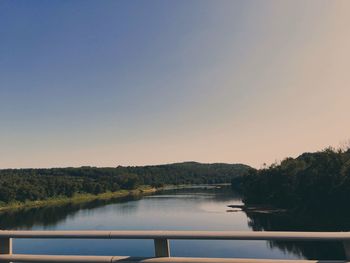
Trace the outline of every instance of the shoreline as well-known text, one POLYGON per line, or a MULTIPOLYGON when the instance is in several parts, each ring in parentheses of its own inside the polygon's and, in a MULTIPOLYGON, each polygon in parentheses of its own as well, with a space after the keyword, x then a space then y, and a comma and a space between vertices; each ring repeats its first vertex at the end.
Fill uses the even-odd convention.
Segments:
POLYGON ((84 203, 93 201, 98 200, 108 200, 122 198, 129 196, 144 196, 152 194, 160 191, 181 189, 203 187, 210 188, 214 188, 226 186, 229 184, 205 184, 193 185, 190 184, 186 185, 165 185, 161 187, 154 187, 147 185, 143 185, 131 190, 122 189, 115 192, 107 192, 95 195, 93 194, 76 194, 72 197, 61 196, 49 198, 49 199, 33 201, 21 202, 15 202, 7 204, 0 206, 0 213, 13 210, 14 210, 45 207, 65 205, 70 203, 75 204, 84 203))
POLYGON ((162 190, 162 188, 157 188, 149 186, 141 186, 132 190, 127 190, 123 189, 115 192, 107 192, 95 195, 93 194, 77 194, 72 197, 54 197, 49 199, 33 201, 24 202, 20 202, 10 203, 0 207, 0 212, 8 211, 13 210, 31 208, 37 208, 49 206, 55 206, 62 205, 70 203, 81 203, 88 202, 96 200, 105 200, 123 198, 123 197, 132 196, 145 195, 152 194, 158 191, 162 190))

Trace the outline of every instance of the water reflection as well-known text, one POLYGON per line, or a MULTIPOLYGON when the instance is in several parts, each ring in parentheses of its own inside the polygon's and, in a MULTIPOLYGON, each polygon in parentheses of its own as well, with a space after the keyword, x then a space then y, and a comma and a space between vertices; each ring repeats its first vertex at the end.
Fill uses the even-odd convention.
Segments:
MULTIPOLYGON (((81 210, 93 210, 99 207, 105 206, 109 204, 118 203, 123 203, 134 200, 138 200, 142 197, 134 196, 122 197, 124 198, 105 200, 95 200, 90 202, 82 203, 71 203, 63 205, 57 206, 52 206, 36 208, 20 209, 9 211, 5 211, 0 213, 0 229, 31 229, 37 227, 49 228, 58 224, 63 221, 68 217, 72 216, 81 210)), ((129 207, 125 207, 124 205, 124 210, 131 208, 129 207)), ((123 206, 120 206, 120 209, 123 210, 123 206)))
MULTIPOLYGON (((249 226, 255 231, 350 231, 350 218, 338 216, 337 214, 325 213, 322 215, 307 215, 295 213, 279 213, 273 214, 247 213, 249 220, 249 226)), ((294 254, 300 255, 308 259, 321 259, 325 260, 334 259, 345 259, 345 256, 343 246, 341 242, 291 242, 271 241, 269 244, 271 248, 278 248, 284 251, 288 251, 294 254)))

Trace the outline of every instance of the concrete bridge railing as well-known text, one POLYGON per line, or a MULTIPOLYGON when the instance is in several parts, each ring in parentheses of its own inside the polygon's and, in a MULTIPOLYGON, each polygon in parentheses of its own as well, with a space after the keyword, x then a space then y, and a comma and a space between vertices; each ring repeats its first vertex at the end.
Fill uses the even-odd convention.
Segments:
POLYGON ((233 231, 16 231, 0 230, 0 262, 56 262, 54 263, 65 262, 78 263, 82 262, 111 263, 117 262, 124 263, 128 262, 153 263, 255 263, 276 262, 274 263, 291 262, 298 262, 302 263, 321 262, 317 260, 282 260, 260 259, 220 258, 200 258, 178 257, 170 257, 170 251, 169 240, 258 240, 300 241, 338 241, 343 242, 347 261, 330 261, 333 262, 350 262, 350 232, 255 232, 233 231), (122 256, 92 256, 42 255, 12 254, 12 238, 19 239, 28 238, 51 239, 154 239, 155 257, 151 258, 145 258, 122 256))

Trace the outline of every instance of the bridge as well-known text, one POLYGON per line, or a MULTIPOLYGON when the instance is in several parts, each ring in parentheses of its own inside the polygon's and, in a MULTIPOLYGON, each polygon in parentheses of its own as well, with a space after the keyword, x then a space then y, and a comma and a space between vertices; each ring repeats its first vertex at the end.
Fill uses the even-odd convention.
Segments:
POLYGON ((339 241, 344 244, 345 254, 347 259, 344 261, 323 261, 326 262, 350 262, 350 232, 266 232, 230 231, 22 231, 0 230, 0 262, 28 262, 75 263, 177 263, 263 263, 267 262, 282 263, 309 263, 324 262, 319 260, 250 259, 240 258, 204 258, 182 257, 171 257, 169 240, 264 240, 287 241, 339 241), (128 239, 149 239, 154 241, 155 256, 146 258, 123 256, 100 256, 72 255, 48 255, 12 254, 12 239, 24 239, 29 239, 128 239))

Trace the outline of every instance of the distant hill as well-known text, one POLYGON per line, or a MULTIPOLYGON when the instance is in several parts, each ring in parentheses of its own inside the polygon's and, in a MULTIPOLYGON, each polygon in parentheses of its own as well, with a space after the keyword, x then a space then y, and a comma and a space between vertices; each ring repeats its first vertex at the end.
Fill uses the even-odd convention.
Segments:
POLYGON ((217 183, 229 183, 232 178, 239 176, 245 173, 250 167, 243 164, 231 164, 219 163, 207 164, 195 162, 184 162, 178 163, 161 165, 126 167, 118 167, 121 171, 138 175, 142 177, 145 184, 155 185, 156 184, 184 184, 188 183, 193 184, 210 183, 208 184, 217 183))
POLYGON ((178 184, 229 183, 232 179, 245 173, 250 167, 242 164, 227 164, 221 163, 205 164, 194 162, 184 162, 171 164, 146 166, 120 166, 113 168, 103 168, 91 167, 69 168, 33 169, 8 169, 0 170, 0 204, 7 204, 13 202, 23 202, 37 200, 44 200, 48 198, 63 197, 71 197, 77 194, 98 194, 106 192, 113 192, 122 189, 134 189, 141 185, 148 185, 158 187, 167 184, 178 184))

